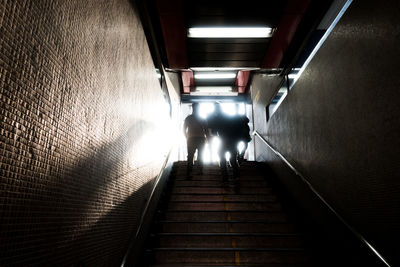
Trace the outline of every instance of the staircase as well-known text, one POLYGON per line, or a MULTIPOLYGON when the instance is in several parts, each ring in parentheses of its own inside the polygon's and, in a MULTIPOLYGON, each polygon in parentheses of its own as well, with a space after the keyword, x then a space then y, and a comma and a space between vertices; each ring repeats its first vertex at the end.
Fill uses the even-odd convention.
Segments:
POLYGON ((219 168, 215 166, 205 166, 203 175, 196 175, 196 168, 192 180, 186 180, 186 162, 176 162, 166 193, 165 199, 161 200, 159 213, 149 239, 144 261, 140 266, 164 267, 171 266, 248 266, 273 266, 277 267, 296 266, 309 266, 301 235, 297 233, 294 225, 289 221, 288 216, 283 209, 257 162, 244 162, 240 168, 240 179, 235 182, 223 183, 219 168))

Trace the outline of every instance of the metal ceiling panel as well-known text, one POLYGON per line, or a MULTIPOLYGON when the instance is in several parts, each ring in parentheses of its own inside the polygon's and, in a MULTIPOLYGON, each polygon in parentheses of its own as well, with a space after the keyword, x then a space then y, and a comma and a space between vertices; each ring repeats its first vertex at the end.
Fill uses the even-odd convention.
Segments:
POLYGON ((229 62, 225 61, 217 60, 201 60, 203 61, 199 61, 191 62, 192 67, 211 67, 220 68, 225 67, 246 68, 255 68, 259 66, 261 61, 257 60, 258 61, 245 60, 241 61, 237 60, 230 60, 229 62))

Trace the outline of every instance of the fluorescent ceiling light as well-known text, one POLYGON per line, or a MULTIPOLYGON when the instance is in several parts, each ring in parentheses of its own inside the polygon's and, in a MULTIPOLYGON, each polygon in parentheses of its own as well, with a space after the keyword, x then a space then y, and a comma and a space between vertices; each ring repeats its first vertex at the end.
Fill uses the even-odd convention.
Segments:
POLYGON ((205 92, 198 91, 194 92, 191 92, 190 95, 195 96, 237 96, 238 94, 238 92, 205 92))
POLYGON ((246 70, 258 70, 261 68, 255 68, 237 67, 191 67, 190 69, 194 71, 229 71, 246 70))
POLYGON ((231 79, 236 78, 236 73, 232 73, 223 72, 219 73, 195 73, 194 78, 197 79, 231 79))
POLYGON ((198 86, 194 89, 198 92, 232 92, 232 87, 230 86, 198 86))
POLYGON ((188 28, 188 37, 191 38, 267 38, 272 36, 273 29, 268 27, 200 27, 196 28, 188 28))

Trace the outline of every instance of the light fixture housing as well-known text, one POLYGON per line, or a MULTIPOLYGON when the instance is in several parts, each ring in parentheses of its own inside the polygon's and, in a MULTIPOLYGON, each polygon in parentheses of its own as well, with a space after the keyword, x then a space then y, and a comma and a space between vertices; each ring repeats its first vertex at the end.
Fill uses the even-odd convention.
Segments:
POLYGON ((267 27, 194 27, 188 29, 187 37, 192 38, 268 38, 272 36, 273 32, 273 28, 267 27))

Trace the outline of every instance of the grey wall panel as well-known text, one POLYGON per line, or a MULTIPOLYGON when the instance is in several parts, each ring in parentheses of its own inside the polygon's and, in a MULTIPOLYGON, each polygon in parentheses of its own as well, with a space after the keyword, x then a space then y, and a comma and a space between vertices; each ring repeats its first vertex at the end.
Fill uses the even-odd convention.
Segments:
MULTIPOLYGON (((167 82, 167 86, 169 85, 170 87, 169 90, 170 88, 179 99, 180 101, 180 94, 182 89, 183 91, 181 84, 181 80, 180 73, 170 72, 166 71, 165 73, 168 77, 169 82, 167 82)), ((172 94, 172 92, 169 93, 172 94)), ((172 96, 171 98, 173 98, 172 96)))
POLYGON ((266 115, 266 108, 276 93, 278 88, 282 81, 282 77, 275 75, 274 76, 265 74, 254 74, 251 81, 250 87, 253 104, 254 120, 254 130, 256 130, 260 133, 266 133, 268 125, 266 124, 267 120, 266 115))
MULTIPOLYGON (((307 177, 311 183, 339 214, 392 260, 396 261, 397 248, 387 245, 396 243, 400 232, 400 157, 399 153, 400 143, 399 135, 400 129, 400 87, 398 61, 400 57, 400 25, 398 17, 400 10, 400 2, 393 1, 354 1, 349 8, 270 121, 265 137, 307 177)), ((271 159, 267 153, 258 150, 257 158, 271 159)))

